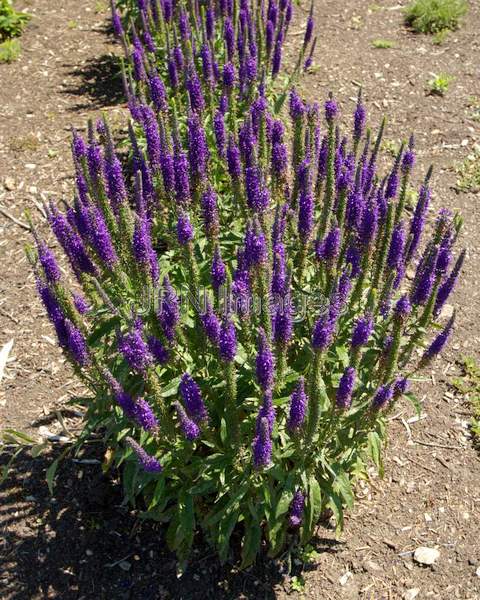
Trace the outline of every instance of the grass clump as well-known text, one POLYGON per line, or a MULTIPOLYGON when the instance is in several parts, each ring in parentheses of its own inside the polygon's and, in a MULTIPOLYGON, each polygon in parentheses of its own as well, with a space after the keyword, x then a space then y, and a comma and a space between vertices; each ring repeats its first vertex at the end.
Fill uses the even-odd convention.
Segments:
POLYGON ((466 159, 458 166, 457 171, 458 177, 457 186, 460 191, 467 192, 473 192, 480 191, 480 145, 476 144, 473 149, 472 153, 468 155, 466 159))
POLYGON ((0 63, 9 63, 15 61, 20 56, 21 50, 21 46, 19 41, 15 39, 10 40, 6 40, 0 44, 0 63))
POLYGON ((31 16, 26 13, 17 11, 13 8, 12 0, 0 0, 0 42, 20 36, 31 17, 31 16))
POLYGON ((474 358, 470 357, 463 357, 460 363, 462 371, 462 376, 457 378, 452 381, 452 385, 461 393, 467 397, 471 405, 473 415, 471 419, 471 431, 476 445, 480 445, 480 367, 474 358))
POLYGON ((405 13, 405 22, 416 31, 421 33, 434 34, 446 30, 454 30, 458 28, 462 17, 466 14, 468 7, 466 0, 413 0, 407 7, 405 13))
POLYGON ((384 39, 378 39, 372 41, 372 46, 376 49, 387 49, 395 47, 395 43, 392 41, 384 39))
POLYGON ((430 95, 436 95, 443 96, 447 93, 449 88, 449 84, 453 81, 454 77, 447 74, 442 73, 437 75, 433 74, 432 78, 428 82, 428 91, 430 95))

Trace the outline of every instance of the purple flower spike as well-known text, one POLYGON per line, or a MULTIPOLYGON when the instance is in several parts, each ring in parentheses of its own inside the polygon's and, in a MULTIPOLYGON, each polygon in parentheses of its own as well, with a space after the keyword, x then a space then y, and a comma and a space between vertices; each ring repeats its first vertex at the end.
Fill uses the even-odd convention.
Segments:
POLYGON ((395 381, 393 395, 394 401, 402 396, 408 391, 409 383, 408 379, 404 377, 400 377, 395 381))
POLYGON ((230 137, 228 146, 227 151, 227 160, 228 170, 230 175, 233 180, 239 180, 241 173, 241 166, 240 151, 233 138, 230 137))
POLYGON ((227 56, 229 61, 233 60, 234 53, 235 39, 235 34, 233 24, 230 18, 231 17, 227 17, 224 22, 224 39, 227 51, 227 56))
POLYGON ((352 395, 356 377, 356 370, 352 367, 347 367, 342 376, 340 380, 336 395, 336 407, 342 410, 347 410, 350 408, 352 401, 352 395))
POLYGON ((295 433, 304 425, 308 404, 308 397, 305 392, 305 385, 304 378, 300 376, 296 387, 291 396, 290 405, 289 418, 287 424, 287 428, 290 433, 295 433))
POLYGON ((264 391, 271 388, 273 384, 275 363, 273 355, 265 333, 263 329, 260 329, 258 339, 258 352, 256 358, 256 371, 257 381, 264 391))
POLYGON ((37 243, 38 254, 38 258, 45 274, 46 281, 50 283, 55 283, 59 281, 61 277, 61 272, 54 255, 52 251, 48 248, 47 244, 43 241, 38 240, 37 243))
POLYGON ((209 152, 205 132, 203 127, 197 114, 194 114, 189 117, 187 122, 188 128, 188 151, 190 167, 190 172, 193 178, 197 180, 202 180, 205 178, 209 156, 209 152))
POLYGON ((159 473, 162 471, 162 467, 159 461, 154 457, 148 454, 135 440, 130 437, 127 437, 126 440, 129 446, 131 447, 135 454, 139 465, 142 470, 148 473, 159 473))
POLYGON ((84 297, 80 294, 76 293, 73 294, 73 299, 74 305, 77 310, 79 314, 83 315, 87 313, 91 310, 91 308, 84 297))
POLYGON ((194 68, 195 67, 191 67, 187 81, 187 89, 190 101, 190 104, 192 111, 200 113, 205 109, 205 102, 203 94, 201 82, 194 68))
POLYGON ((305 32, 304 40, 303 44, 304 48, 306 48, 310 41, 311 41, 314 27, 314 21, 312 15, 309 15, 305 32))
POLYGON ((305 498, 303 493, 299 489, 295 493, 290 506, 289 523, 290 527, 298 528, 302 524, 305 505, 305 498))
POLYGON ((378 389, 373 398, 372 403, 372 410, 381 410, 387 407, 392 399, 393 395, 393 389, 391 385, 381 385, 378 389))
POLYGON ((161 298, 158 316, 159 322, 167 339, 171 342, 173 341, 175 334, 175 329, 180 319, 180 311, 178 298, 167 276, 163 281, 163 293, 161 298))
POLYGON ((152 73, 149 77, 150 96, 155 107, 157 111, 161 111, 162 112, 167 111, 168 107, 167 100, 167 96, 164 84, 161 78, 156 73, 152 73))
POLYGON ((219 347, 220 357, 226 362, 232 362, 235 357, 237 349, 237 342, 235 326, 230 319, 225 319, 221 326, 219 341, 219 347))
POLYGON ((290 97, 289 110, 291 118, 295 121, 302 118, 305 114, 306 110, 305 104, 301 98, 298 94, 294 88, 290 93, 290 97))
POLYGON ((221 257, 219 246, 216 246, 212 263, 211 272, 212 285, 215 291, 218 291, 221 286, 225 283, 226 279, 226 268, 224 263, 221 257))
POLYGON ((194 235, 193 226, 192 226, 188 216, 186 213, 183 213, 178 217, 176 231, 177 229, 177 238, 180 245, 184 246, 193 240, 194 235))
POLYGON ((159 339, 153 336, 149 336, 148 341, 148 348, 150 352, 154 359, 158 364, 163 365, 167 363, 169 358, 169 354, 167 350, 159 339))
POLYGON ((207 237, 211 239, 217 236, 219 229, 219 220, 216 195, 212 188, 208 188, 202 196, 201 201, 202 214, 205 230, 207 237))
POLYGON ((403 256, 405 247, 405 231, 404 226, 402 221, 394 228, 392 235, 389 251, 387 259, 387 264, 390 269, 395 269, 399 267, 403 260, 403 256))
POLYGON ((401 320, 407 319, 410 314, 412 309, 410 301, 407 295, 403 295, 398 301, 395 307, 395 315, 401 320))
POLYGON ((143 326, 141 319, 137 318, 134 323, 133 329, 128 333, 119 336, 118 343, 119 350, 123 355, 130 368, 143 373, 151 363, 152 359, 149 349, 142 336, 143 326))
POLYGON ((442 351, 448 340, 452 332, 455 319, 455 313, 449 320, 447 324, 444 329, 440 332, 427 349, 424 354, 421 360, 421 365, 423 366, 427 364, 432 360, 442 351))
POLYGON ((150 224, 145 211, 136 219, 132 242, 134 255, 136 259, 151 276, 154 283, 157 283, 159 275, 159 270, 157 257, 155 251, 153 250, 150 229, 150 224))
POLYGON ((188 373, 183 373, 179 387, 179 391, 182 397, 183 402, 188 415, 192 419, 198 424, 204 423, 208 421, 208 414, 201 393, 200 388, 194 380, 188 373))
POLYGON ((402 160, 401 169, 403 174, 406 175, 412 171, 415 164, 416 157, 415 155, 414 148, 415 146, 413 133, 410 138, 408 150, 405 153, 402 160))
POLYGON ((94 219, 94 226, 91 232, 91 241, 94 248, 100 258, 108 268, 113 269, 118 260, 109 231, 102 212, 97 208, 95 208, 93 213, 94 219))
POLYGON ((266 262, 268 254, 265 236, 262 231, 257 228, 250 226, 247 230, 245 238, 245 262, 247 267, 250 268, 258 267, 266 262))
POLYGON ((221 326, 218 318, 212 308, 209 302, 206 308, 206 312, 201 315, 201 319, 204 330, 207 337, 216 347, 219 343, 221 326))
POLYGON ((313 195, 308 192, 302 191, 300 195, 298 214, 298 232, 301 239, 304 243, 309 239, 313 230, 314 200, 313 195))
POLYGON ((174 159, 175 187, 176 199, 179 204, 187 204, 190 200, 189 164, 188 160, 184 152, 179 152, 174 159))
POLYGON ((272 449, 272 445, 270 429, 268 420, 266 417, 262 417, 259 421, 257 428, 258 433, 254 439, 252 446, 253 456, 253 462, 255 469, 261 469, 266 467, 270 464, 272 449))
POLYGON ((181 429, 183 433, 188 441, 193 441, 200 436, 200 430, 197 424, 191 419, 188 416, 180 402, 176 401, 174 404, 181 429))
POLYGON ((66 346, 75 361, 82 367, 89 365, 90 359, 86 341, 83 335, 80 331, 69 319, 65 319, 64 324, 67 338, 66 342, 66 346))
POLYGON ((435 316, 439 315, 445 303, 453 290, 454 289, 463 265, 466 254, 465 249, 456 261, 456 263, 449 276, 439 288, 436 299, 434 312, 435 316))
POLYGON ((336 101, 331 97, 325 104, 325 115, 328 125, 332 125, 338 113, 338 107, 336 101))
POLYGON ((361 318, 357 321, 352 336, 351 344, 352 348, 358 348, 366 344, 373 330, 374 323, 371 314, 361 318))
POLYGON ((316 322, 313 329, 312 338, 312 345, 315 350, 320 351, 326 350, 331 343, 335 327, 335 323, 333 319, 330 318, 330 315, 322 315, 316 322))
POLYGON ((107 370, 105 376, 112 390, 114 398, 117 403, 123 411, 126 417, 134 421, 139 426, 146 431, 152 431, 158 428, 158 422, 151 408, 146 400, 142 398, 133 399, 130 395, 123 390, 121 386, 107 370))
POLYGON ((225 158, 226 136, 225 126, 224 119, 224 114, 219 110, 217 110, 214 116, 213 125, 218 153, 221 158, 225 158))
POLYGON ((365 126, 366 114, 366 110, 364 105, 362 104, 360 94, 358 100, 354 116, 354 140, 359 141, 363 134, 365 126))

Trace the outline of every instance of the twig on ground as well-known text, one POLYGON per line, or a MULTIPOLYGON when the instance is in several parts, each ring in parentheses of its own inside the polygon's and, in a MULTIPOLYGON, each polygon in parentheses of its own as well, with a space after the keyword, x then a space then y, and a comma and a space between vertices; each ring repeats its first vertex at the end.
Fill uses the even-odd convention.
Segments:
POLYGON ((9 211, 4 207, 0 205, 0 213, 4 215, 7 218, 19 226, 27 231, 31 231, 31 229, 29 225, 21 221, 9 213, 9 211))

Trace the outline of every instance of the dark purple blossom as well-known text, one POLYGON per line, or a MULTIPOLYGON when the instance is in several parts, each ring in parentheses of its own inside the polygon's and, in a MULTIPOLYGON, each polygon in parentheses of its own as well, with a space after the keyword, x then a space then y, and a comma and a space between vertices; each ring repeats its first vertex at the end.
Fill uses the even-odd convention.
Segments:
POLYGON ((287 428, 290 433, 295 433, 303 426, 306 417, 308 405, 308 397, 305 391, 305 382, 303 377, 300 377, 290 399, 290 407, 289 416, 287 424, 287 428))
POLYGON ((201 113, 205 108, 205 102, 203 94, 201 82, 198 76, 194 67, 191 67, 188 76, 186 85, 190 101, 190 104, 192 111, 201 113))
POLYGON ((258 337, 258 349, 256 359, 256 374, 259 385, 265 390, 267 390, 271 388, 273 384, 275 363, 273 355, 265 333, 261 328, 258 337))
POLYGON ((193 420, 189 418, 184 408, 179 401, 175 401, 174 406, 176 410, 181 430, 188 441, 192 441, 196 439, 200 436, 200 430, 197 424, 193 420))
POLYGON ((167 96, 164 84, 161 78, 154 72, 152 72, 149 77, 150 96, 155 107, 159 111, 166 111, 168 108, 167 100, 167 96))
POLYGON ((393 231, 388 254, 387 260, 387 264, 390 269, 398 268, 403 261, 403 257, 405 246, 405 231, 403 222, 399 222, 393 231))
POLYGON ((434 313, 437 317, 439 315, 444 305, 454 288, 456 284, 463 265, 466 254, 465 249, 456 261, 455 265, 447 279, 439 287, 436 299, 434 313))
POLYGON ((132 241, 133 251, 135 257, 138 262, 151 276, 154 283, 157 283, 159 276, 159 270, 157 256, 153 249, 152 244, 150 228, 150 223, 144 210, 141 215, 137 216, 134 229, 132 241))
POLYGON ((410 314, 412 309, 410 301, 407 295, 405 294, 398 300, 395 309, 395 313, 396 317, 403 320, 407 319, 410 314))
POLYGON ((174 338, 175 333, 175 329, 180 319, 180 310, 178 298, 167 276, 165 276, 163 282, 163 292, 160 301, 160 305, 158 313, 159 322, 167 339, 171 342, 174 338))
POLYGON ((209 302, 206 308, 206 312, 201 315, 201 319, 204 330, 207 337, 213 344, 218 345, 220 337, 220 331, 221 327, 220 322, 217 316, 211 306, 209 302))
POLYGON ((366 315, 365 317, 361 317, 356 323, 355 327, 352 334, 351 344, 352 348, 358 348, 366 344, 371 335, 373 331, 374 324, 373 319, 371 315, 366 315))
POLYGON ((174 162, 175 184, 176 199, 179 204, 187 204, 190 200, 190 192, 189 169, 188 159, 184 152, 180 152, 175 155, 174 162))
POLYGON ((338 113, 338 107, 336 102, 331 96, 330 98, 325 104, 325 115, 328 125, 332 125, 338 113))
POLYGON ((289 520, 289 524, 291 527, 298 528, 302 523, 303 519, 303 515, 305 507, 305 497, 301 490, 297 490, 294 495, 290 507, 289 520))
POLYGON ((383 385, 378 388, 375 394, 372 401, 372 410, 380 410, 386 408, 392 399, 393 395, 393 387, 390 385, 383 385))
POLYGON ((211 268, 211 274, 212 286, 216 292, 225 283, 226 279, 226 268, 224 263, 221 257, 220 250, 219 246, 217 245, 214 251, 214 255, 211 268))
POLYGON ((37 240, 37 244, 38 258, 43 269, 46 279, 48 283, 55 283, 59 281, 61 277, 60 269, 53 253, 48 247, 46 243, 41 240, 37 240))
POLYGON ((261 469, 267 467, 270 463, 271 459, 272 447, 271 434, 268 419, 265 417, 261 417, 257 426, 257 434, 254 439, 252 446, 253 456, 253 462, 255 469, 261 469))
POLYGON ((184 246, 193 240, 194 234, 194 230, 187 213, 184 212, 179 215, 177 222, 176 230, 177 234, 177 238, 180 245, 184 246))
POLYGON ((421 360, 422 366, 426 365, 438 355, 442 351, 448 340, 452 332, 455 319, 455 314, 453 314, 442 331, 439 333, 426 350, 421 360))
POLYGON ((118 338, 118 348, 123 355, 126 361, 131 368, 137 371, 142 372, 146 370, 147 366, 151 364, 152 358, 149 349, 142 336, 143 330, 143 325, 141 320, 137 318, 134 323, 132 330, 131 330, 125 334, 120 334, 118 338))
POLYGON ((352 401, 352 395, 356 377, 356 370, 352 367, 347 367, 344 372, 340 380, 336 395, 336 407, 342 410, 347 410, 350 408, 352 401))
POLYGON ((80 330, 68 319, 65 319, 64 323, 66 335, 66 343, 65 345, 72 357, 81 367, 88 365, 90 361, 87 344, 84 336, 80 330))
POLYGON ((183 373, 179 386, 179 391, 182 397, 183 403, 187 412, 188 416, 198 424, 204 423, 208 421, 208 414, 199 386, 188 373, 183 373))
POLYGON ((265 236, 259 227, 255 227, 250 225, 247 230, 245 237, 244 248, 245 246, 245 261, 247 268, 251 268, 256 267, 265 263, 268 255, 267 244, 265 236))
POLYGON ((219 343, 219 350, 221 358, 226 362, 232 362, 236 354, 237 348, 237 341, 235 327, 233 323, 230 319, 226 318, 222 323, 220 332, 219 343))
POLYGON ((216 144, 219 156, 223 158, 225 157, 226 137, 226 133, 224 119, 224 114, 219 110, 217 110, 214 115, 213 126, 215 136, 216 144))
POLYGON ((130 437, 127 437, 126 440, 128 444, 133 450, 140 468, 144 471, 148 473, 159 473, 162 471, 162 467, 159 461, 154 457, 148 454, 135 440, 130 437))

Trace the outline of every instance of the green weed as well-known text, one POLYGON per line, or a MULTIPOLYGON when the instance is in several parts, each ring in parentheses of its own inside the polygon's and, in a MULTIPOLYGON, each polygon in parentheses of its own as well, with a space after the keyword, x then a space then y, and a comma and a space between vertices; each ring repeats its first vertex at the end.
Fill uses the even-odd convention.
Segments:
POLYGON ((432 34, 447 30, 454 30, 458 28, 462 17, 466 14, 468 8, 468 4, 466 0, 414 0, 405 8, 405 22, 417 32, 432 34))

